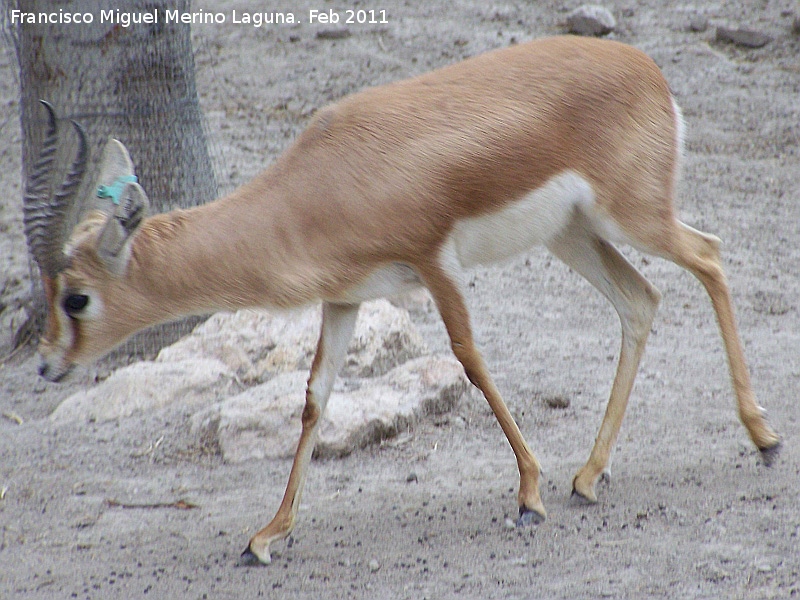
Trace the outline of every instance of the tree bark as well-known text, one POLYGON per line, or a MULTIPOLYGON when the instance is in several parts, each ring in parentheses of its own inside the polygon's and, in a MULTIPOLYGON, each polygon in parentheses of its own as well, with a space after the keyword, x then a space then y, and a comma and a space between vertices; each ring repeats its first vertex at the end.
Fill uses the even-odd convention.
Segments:
MULTIPOLYGON (((190 24, 166 23, 166 10, 190 11, 190 0, 129 0, 111 3, 99 0, 62 0, 56 4, 49 0, 6 0, 6 22, 11 24, 10 11, 15 8, 27 12, 88 13, 93 16, 93 23, 23 24, 11 25, 20 68, 23 172, 29 174, 41 145, 45 126, 45 113, 37 100, 48 100, 63 119, 74 119, 83 125, 88 135, 93 159, 78 198, 91 198, 100 151, 110 137, 116 137, 126 145, 136 166, 137 177, 150 198, 153 213, 210 201, 217 196, 217 186, 207 147, 195 84, 190 24), (102 10, 135 14, 156 14, 157 23, 123 25, 118 22, 101 22, 102 10)), ((135 344, 126 346, 127 353, 149 354, 187 328, 168 326, 138 337, 135 344)), ((74 134, 62 123, 62 148, 58 154, 61 173, 75 153, 74 134)), ((34 312, 41 316, 43 309, 37 276, 34 312)), ((79 217, 73 213, 68 228, 79 217)))

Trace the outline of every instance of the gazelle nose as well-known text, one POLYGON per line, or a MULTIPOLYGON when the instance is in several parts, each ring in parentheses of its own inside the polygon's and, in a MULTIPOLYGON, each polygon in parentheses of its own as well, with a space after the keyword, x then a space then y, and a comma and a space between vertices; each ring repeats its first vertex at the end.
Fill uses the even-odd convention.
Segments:
POLYGON ((71 370, 71 366, 68 366, 60 370, 56 367, 46 361, 43 360, 38 369, 39 375, 51 382, 58 382, 64 378, 71 370))

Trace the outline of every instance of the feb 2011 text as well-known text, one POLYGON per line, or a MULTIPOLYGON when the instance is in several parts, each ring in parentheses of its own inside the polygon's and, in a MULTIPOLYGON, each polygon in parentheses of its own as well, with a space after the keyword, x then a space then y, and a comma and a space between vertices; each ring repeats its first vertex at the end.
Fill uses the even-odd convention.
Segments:
POLYGON ((15 9, 10 12, 11 24, 87 25, 95 22, 112 24, 124 27, 140 24, 188 24, 203 25, 242 24, 260 27, 269 25, 298 24, 305 22, 309 24, 370 25, 390 23, 386 9, 349 9, 341 10, 327 9, 323 10, 309 9, 305 15, 305 21, 301 13, 272 11, 266 12, 254 12, 233 10, 229 13, 203 10, 188 12, 176 10, 165 10, 161 15, 157 9, 132 12, 118 9, 100 10, 98 14, 90 12, 71 12, 66 10, 30 12, 15 9))

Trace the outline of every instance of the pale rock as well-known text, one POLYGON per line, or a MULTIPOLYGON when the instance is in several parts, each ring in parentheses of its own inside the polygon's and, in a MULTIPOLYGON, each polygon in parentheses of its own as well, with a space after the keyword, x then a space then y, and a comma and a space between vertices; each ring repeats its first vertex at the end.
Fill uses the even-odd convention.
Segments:
MULTIPOLYGON (((315 353, 321 322, 321 308, 317 306, 304 309, 274 314, 263 311, 251 310, 216 314, 199 326, 188 336, 160 352, 157 361, 164 362, 189 359, 193 357, 213 357, 223 362, 236 373, 242 381, 260 383, 279 373, 309 369, 315 353)), ((354 334, 349 346, 345 374, 359 377, 378 376, 399 364, 428 352, 424 342, 412 323, 407 311, 393 306, 385 299, 362 304, 354 334)))
POLYGON ((214 358, 226 364, 243 382, 258 382, 276 373, 309 368, 315 351, 320 319, 319 307, 294 310, 287 313, 271 313, 261 310, 241 310, 234 313, 217 313, 194 329, 192 333, 160 352, 156 360, 160 362, 184 361, 199 358, 214 358))
MULTIPOLYGON (((70 396, 54 412, 51 419, 60 423, 77 420, 106 421, 171 406, 202 406, 192 419, 192 427, 200 445, 218 447, 228 461, 237 462, 251 458, 292 456, 299 436, 308 372, 315 352, 321 321, 320 306, 278 314, 249 310, 214 315, 186 337, 161 351, 155 361, 137 363, 121 369, 96 387, 70 396), (242 387, 260 383, 243 392, 242 387)), ((367 444, 395 435, 421 415, 448 411, 468 387, 461 365, 454 360, 430 357, 424 343, 406 311, 381 300, 362 305, 341 378, 337 382, 320 429, 318 454, 341 456, 367 444)))
POLYGON ((201 446, 221 451, 222 455, 227 461, 235 463, 253 459, 291 457, 295 452, 301 429, 301 416, 304 405, 305 389, 307 374, 301 370, 277 375, 266 383, 250 388, 239 394, 196 413, 191 419, 191 430, 201 446))
POLYGON ((353 337, 348 348, 348 356, 344 371, 344 375, 359 377, 377 377, 410 360, 428 354, 428 349, 423 340, 411 321, 408 311, 395 307, 385 299, 362 304, 353 337))
POLYGON ((116 371, 107 379, 91 389, 73 394, 63 401, 50 416, 55 423, 63 423, 75 421, 93 421, 102 422, 130 416, 136 413, 157 410, 176 403, 189 406, 225 397, 237 388, 235 374, 223 363, 214 359, 195 359, 178 362, 160 363, 146 361, 133 364, 116 371))
MULTIPOLYGON (((357 448, 392 437, 415 422, 421 416, 445 412, 455 405, 469 386, 460 364, 452 358, 424 357, 409 361, 381 377, 359 380, 346 380, 333 391, 320 426, 316 452, 320 456, 345 456, 357 448)), ((294 454, 301 431, 301 416, 305 400, 306 374, 302 372, 280 374, 268 382, 201 411, 192 417, 192 431, 200 443, 220 450, 226 461, 237 462, 253 459, 290 457, 294 454)))
POLYGON ((389 300, 393 306, 406 310, 413 314, 417 313, 422 314, 433 314, 437 310, 430 292, 425 288, 421 288, 393 297, 389 300))

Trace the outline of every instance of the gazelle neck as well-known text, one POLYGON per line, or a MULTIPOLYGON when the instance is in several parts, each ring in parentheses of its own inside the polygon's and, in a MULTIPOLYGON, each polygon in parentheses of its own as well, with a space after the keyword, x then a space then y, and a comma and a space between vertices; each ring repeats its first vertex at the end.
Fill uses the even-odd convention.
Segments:
MULTIPOLYGON (((151 217, 143 225, 133 242, 131 259, 125 277, 128 284, 149 304, 160 320, 195 314, 205 314, 216 311, 268 306, 291 307, 311 301, 315 296, 300 285, 290 285, 280 273, 292 272, 287 262, 293 262, 283 248, 272 243, 272 235, 261 226, 254 228, 243 225, 241 212, 244 208, 240 197, 232 196, 189 210, 178 210, 151 217)), ((269 202, 262 202, 262 211, 269 202)))
POLYGON ((309 188, 278 168, 281 161, 229 195, 216 201, 187 210, 178 210, 151 217, 145 221, 133 241, 131 261, 125 276, 127 284, 163 318, 255 307, 293 308, 319 300, 342 298, 351 287, 364 279, 377 266, 376 262, 351 260, 361 243, 347 228, 347 219, 321 213, 314 199, 321 191, 309 188))

